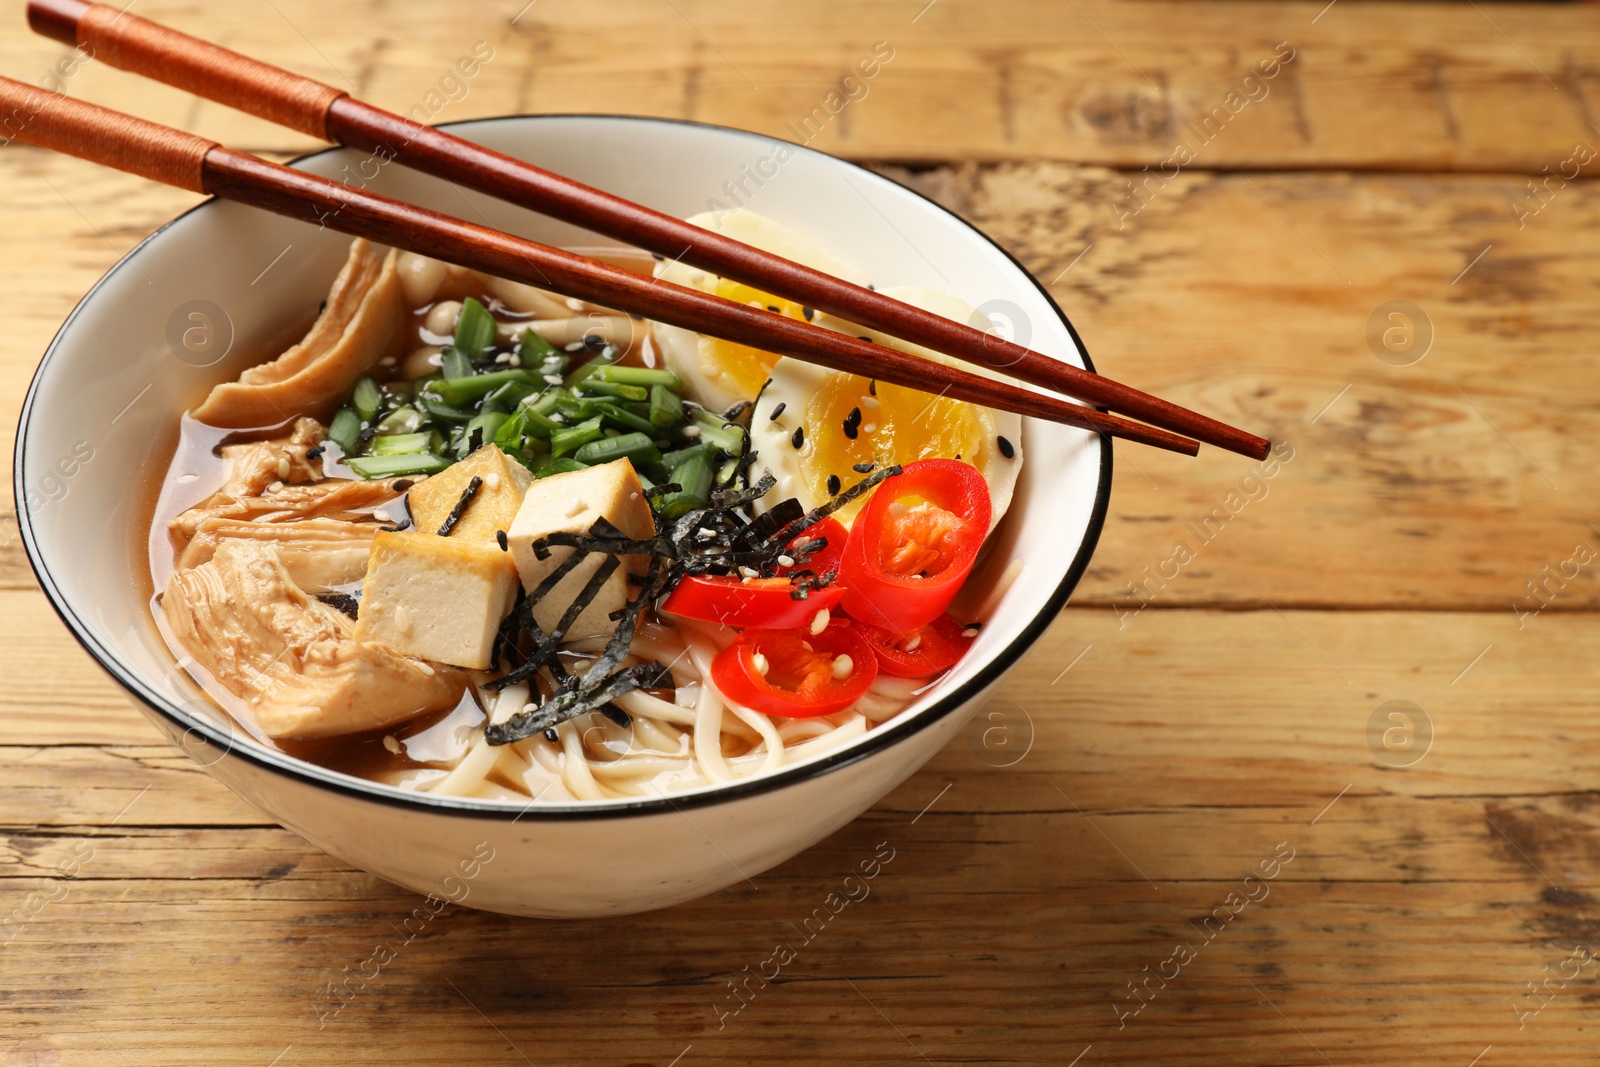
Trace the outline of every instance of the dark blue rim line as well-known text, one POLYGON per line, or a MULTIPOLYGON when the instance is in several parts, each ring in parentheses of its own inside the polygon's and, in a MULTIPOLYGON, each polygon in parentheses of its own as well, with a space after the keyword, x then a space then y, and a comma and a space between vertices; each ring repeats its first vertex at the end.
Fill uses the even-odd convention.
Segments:
MULTIPOLYGON (((80 300, 51 341, 30 384, 19 421, 15 450, 14 489, 21 535, 31 568, 55 611, 82 646, 102 668, 143 703, 184 730, 202 734, 208 742, 264 768, 369 801, 448 814, 510 820, 528 819, 549 820, 613 818, 705 807, 780 788, 848 766, 885 749, 944 718, 1002 676, 1034 643, 1060 612, 1085 571, 1102 532, 1109 505, 1113 460, 1109 438, 1100 437, 1101 463, 1095 501, 1083 541, 1067 572, 1040 612, 998 655, 971 679, 903 721, 876 727, 845 748, 811 763, 724 785, 702 793, 561 807, 533 805, 519 809, 472 799, 396 793, 377 783, 341 774, 269 749, 233 748, 233 739, 208 720, 189 717, 167 703, 96 640, 67 604, 43 567, 26 505, 26 431, 41 379, 64 334, 106 281, 170 227, 217 201, 213 197, 170 220, 118 261, 80 300)), ((1096 370, 1073 324, 1046 289, 1011 253, 969 222, 906 185, 854 163, 786 141, 799 151, 821 155, 919 197, 990 243, 1028 278, 1063 322, 1091 374, 1096 370)), ((445 124, 440 128, 455 129, 506 122, 572 119, 619 121, 696 126, 770 143, 782 140, 705 122, 624 115, 554 114, 503 116, 445 124)), ((345 149, 341 146, 306 154, 292 162, 298 163, 345 149)))

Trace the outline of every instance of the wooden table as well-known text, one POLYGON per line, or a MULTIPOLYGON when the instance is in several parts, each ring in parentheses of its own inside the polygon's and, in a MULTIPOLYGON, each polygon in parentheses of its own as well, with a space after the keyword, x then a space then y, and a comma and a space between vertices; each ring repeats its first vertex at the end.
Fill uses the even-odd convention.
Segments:
MULTIPOLYGON (((1012 733, 967 736, 852 826, 781 868, 707 900, 634 919, 554 925, 451 910, 340 1015, 319 1027, 317 997, 414 906, 410 895, 309 849, 168 749, 70 639, 34 585, 7 515, 0 554, 0 822, 3 826, 0 1065, 585 1064, 910 1063, 1593 1064, 1597 1045, 1600 848, 1597 548, 1600 236, 1600 75, 1594 7, 1496 4, 898 0, 894 3, 506 0, 481 5, 253 0, 210 6, 146 0, 138 11, 405 110, 426 100, 457 56, 486 39, 496 56, 435 121, 519 111, 626 111, 727 123, 788 137, 878 40, 894 55, 812 143, 881 166, 982 225, 1052 287, 1103 371, 1290 442, 1294 457, 1265 479, 1247 462, 1211 451, 1196 461, 1122 448, 1106 535, 1072 606, 1006 684, 993 710, 1012 733), (898 854, 867 900, 841 915, 782 978, 718 1028, 730 977, 757 963, 856 860, 887 839, 898 854)), ((74 302, 119 255, 195 198, 15 145, 0 151, 0 412, 13 421, 37 356, 74 302)), ((303 138, 93 64, 71 79, 70 92, 282 157, 314 147, 303 138)), ((0 70, 33 81, 64 51, 24 33, 14 2, 0 44, 0 70)))

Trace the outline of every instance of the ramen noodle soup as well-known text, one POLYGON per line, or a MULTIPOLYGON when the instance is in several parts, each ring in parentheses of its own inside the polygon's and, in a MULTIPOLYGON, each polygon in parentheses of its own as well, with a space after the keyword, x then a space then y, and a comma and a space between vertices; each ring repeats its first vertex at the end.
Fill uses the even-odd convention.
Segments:
MULTIPOLYGON (((161 485, 148 541, 154 617, 177 661, 209 699, 259 741, 305 761, 414 792, 523 802, 576 802, 663 795, 750 778, 850 743, 896 715, 965 653, 982 620, 956 614, 957 595, 1008 503, 1024 456, 1018 416, 795 361, 356 239, 309 331, 284 352, 215 387, 184 419, 161 485)), ((741 303, 941 360, 940 356, 684 264, 608 249, 613 263, 741 303)), ((741 211, 716 220, 724 233, 854 281, 870 280, 805 236, 741 211)), ((970 323, 977 314, 947 293, 886 289, 887 294, 970 323)))

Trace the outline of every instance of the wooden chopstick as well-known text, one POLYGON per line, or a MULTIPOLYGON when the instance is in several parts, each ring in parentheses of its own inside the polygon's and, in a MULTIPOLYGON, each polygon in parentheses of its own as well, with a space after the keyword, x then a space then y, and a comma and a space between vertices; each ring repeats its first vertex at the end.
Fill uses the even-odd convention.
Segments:
POLYGON ((953 356, 1257 459, 1265 458, 1271 445, 1266 439, 1005 340, 510 157, 363 102, 338 89, 249 58, 105 5, 79 0, 32 0, 27 11, 34 30, 65 43, 92 48, 98 59, 327 140, 368 151, 560 219, 953 356))
POLYGON ((1198 443, 1173 433, 927 360, 757 308, 623 270, 595 260, 358 189, 233 150, 167 127, 0 77, 0 110, 13 117, 7 129, 13 138, 174 185, 267 209, 279 214, 718 337, 834 369, 956 399, 1070 425, 1194 456, 1198 443))

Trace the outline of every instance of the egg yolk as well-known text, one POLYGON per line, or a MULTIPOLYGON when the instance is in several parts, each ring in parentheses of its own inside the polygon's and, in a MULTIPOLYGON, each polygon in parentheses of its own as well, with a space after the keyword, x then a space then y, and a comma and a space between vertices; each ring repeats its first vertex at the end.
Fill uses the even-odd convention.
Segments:
MULTIPOLYGON (((848 487, 866 476, 853 470, 854 465, 868 462, 884 466, 928 458, 962 459, 987 474, 994 435, 993 417, 987 410, 972 404, 882 382, 878 383, 874 397, 870 379, 853 375, 831 375, 806 404, 804 413, 805 441, 799 456, 799 472, 812 500, 829 499, 828 476, 837 476, 842 487, 848 487), (853 439, 845 430, 847 420, 857 426, 853 439)), ((847 523, 866 502, 863 496, 835 514, 847 523)))
MULTIPOLYGON (((730 341, 703 335, 699 344, 702 363, 710 373, 724 379, 732 390, 743 396, 754 397, 765 382, 777 360, 777 355, 730 341)), ((715 295, 739 303, 760 307, 798 321, 806 321, 801 305, 728 279, 719 279, 714 291, 715 295)))

